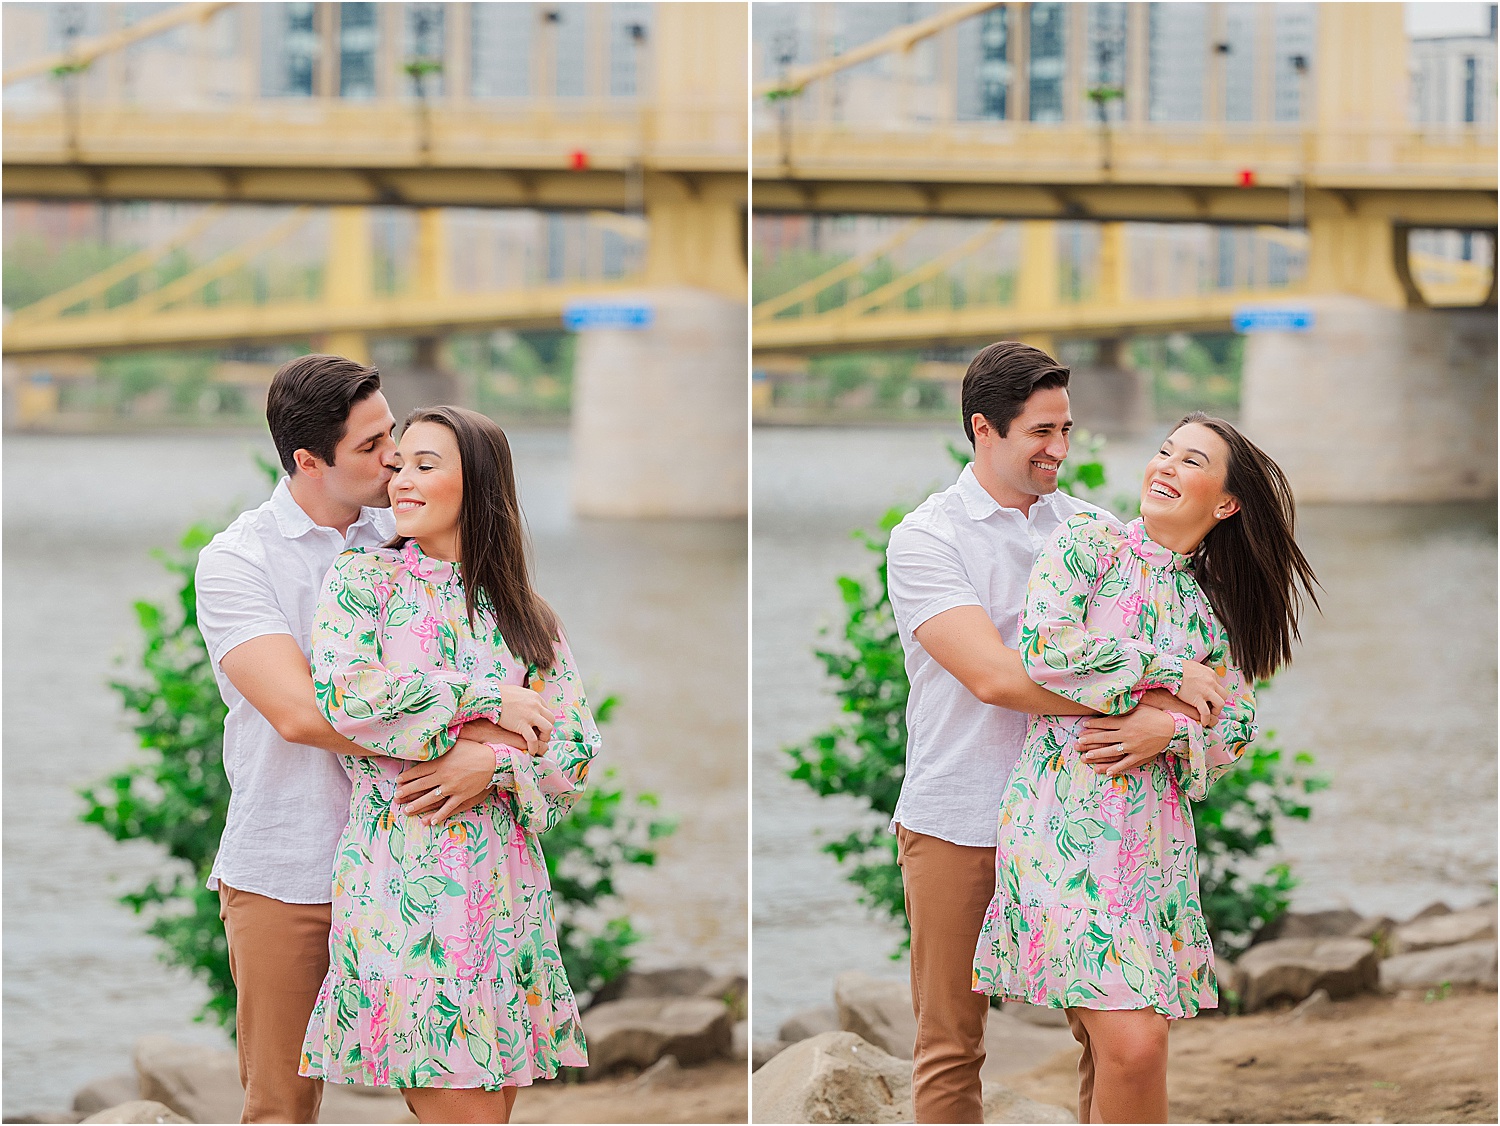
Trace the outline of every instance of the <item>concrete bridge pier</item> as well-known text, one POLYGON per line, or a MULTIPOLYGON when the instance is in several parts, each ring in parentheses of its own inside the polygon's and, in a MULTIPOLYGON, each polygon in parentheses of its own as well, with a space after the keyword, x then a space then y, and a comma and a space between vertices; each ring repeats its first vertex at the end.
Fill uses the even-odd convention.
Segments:
POLYGON ((573 506, 580 516, 624 518, 740 518, 747 514, 748 394, 748 338, 744 302, 702 288, 661 288, 619 297, 622 302, 650 305, 654 319, 647 329, 591 329, 581 334, 574 370, 572 421, 573 506))
POLYGON ((1246 434, 1279 462, 1301 502, 1423 502, 1494 498, 1496 491, 1496 404, 1497 354, 1494 309, 1393 308, 1365 297, 1338 295, 1306 300, 1315 313, 1314 327, 1307 332, 1255 333, 1248 338, 1243 371, 1242 416, 1246 434))
POLYGON ((1152 429, 1155 423, 1150 377, 1125 365, 1121 354, 1125 342, 1117 339, 1106 339, 1098 342, 1097 359, 1086 365, 1077 365, 1072 369, 1069 386, 1071 410, 1077 427, 1110 437, 1142 434, 1152 429))

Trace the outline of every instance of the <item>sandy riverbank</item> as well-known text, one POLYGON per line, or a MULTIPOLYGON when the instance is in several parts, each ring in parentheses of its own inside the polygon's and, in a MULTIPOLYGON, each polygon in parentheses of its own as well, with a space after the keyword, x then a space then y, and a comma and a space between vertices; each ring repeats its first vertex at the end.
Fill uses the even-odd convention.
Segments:
MULTIPOLYGON (((1171 1122, 1495 1122, 1497 1118, 1497 994, 1472 991, 1429 1001, 1422 997, 1363 996, 1329 1005, 1322 1016, 1290 1021, 1286 1013, 1263 1013, 1227 1019, 1205 1017, 1173 1025, 1168 1083, 1171 1122)), ((1076 1109, 1076 1052, 1062 1052, 1037 1068, 1005 1078, 1006 1086, 1041 1101, 1076 1109)))

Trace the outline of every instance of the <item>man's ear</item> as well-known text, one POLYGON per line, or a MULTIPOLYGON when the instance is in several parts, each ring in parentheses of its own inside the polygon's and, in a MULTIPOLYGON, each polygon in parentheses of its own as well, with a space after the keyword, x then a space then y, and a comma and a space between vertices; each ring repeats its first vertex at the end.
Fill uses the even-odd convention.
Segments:
POLYGON ((300 448, 293 453, 294 463, 298 471, 309 478, 316 479, 321 477, 327 465, 321 458, 304 448, 300 448))
POLYGON ((997 436, 994 428, 983 414, 979 412, 974 412, 971 417, 970 421, 975 437, 975 446, 979 444, 981 437, 993 438, 997 436))

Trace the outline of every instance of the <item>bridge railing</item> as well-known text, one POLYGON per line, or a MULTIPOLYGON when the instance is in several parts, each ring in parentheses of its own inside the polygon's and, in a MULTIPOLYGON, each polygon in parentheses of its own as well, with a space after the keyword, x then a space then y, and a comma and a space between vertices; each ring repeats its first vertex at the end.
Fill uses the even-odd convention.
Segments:
POLYGON ((87 102, 72 110, 50 106, 7 106, 4 115, 4 160, 71 163, 80 157, 231 166, 276 163, 325 167, 338 162, 367 167, 410 166, 415 161, 439 167, 510 167, 627 169, 640 164, 713 171, 744 169, 744 104, 706 102, 692 105, 622 104, 619 99, 495 99, 465 103, 269 98, 223 106, 181 107, 87 102))
POLYGON ((1008 122, 797 122, 782 128, 769 110, 757 115, 752 162, 757 177, 794 176, 902 180, 919 168, 924 181, 982 182, 1002 173, 1010 183, 1071 181, 1224 184, 1249 171, 1252 185, 1281 186, 1300 178, 1350 185, 1495 189, 1498 145, 1492 126, 1420 126, 1323 131, 1292 124, 1113 124, 1107 130, 1096 124, 1039 124, 1008 122))

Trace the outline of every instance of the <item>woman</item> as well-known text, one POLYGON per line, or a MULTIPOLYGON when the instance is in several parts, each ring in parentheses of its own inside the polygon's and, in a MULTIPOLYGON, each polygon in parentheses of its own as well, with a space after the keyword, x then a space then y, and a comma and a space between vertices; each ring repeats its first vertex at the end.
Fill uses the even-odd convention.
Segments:
POLYGON ((585 781, 599 738, 557 618, 530 586, 509 446, 499 427, 483 416, 453 406, 417 410, 408 418, 389 487, 398 535, 386 548, 345 552, 335 564, 318 605, 313 634, 313 668, 320 707, 340 733, 380 756, 343 758, 354 783, 349 823, 339 843, 334 877, 329 968, 306 1034, 300 1073, 329 1081, 398 1087, 422 1122, 507 1122, 517 1087, 587 1063, 584 1037, 558 949, 548 878, 538 836, 559 820, 585 781), (497 742, 494 788, 475 807, 442 821, 406 816, 392 806, 397 777, 408 760, 431 760, 452 747, 459 726, 479 718, 519 731, 531 713, 538 692, 555 720, 542 757, 497 742))
POLYGON ((1180 422, 1148 465, 1141 493, 1141 518, 1126 527, 1086 514, 1071 519, 1044 550, 1033 571, 1022 627, 1020 651, 1030 676, 1042 687, 1108 714, 1127 712, 1150 688, 1165 688, 1184 702, 1170 746, 1150 764, 1111 777, 1079 758, 1080 717, 1035 716, 1000 812, 996 891, 975 953, 975 991, 1068 1010, 1093 1061, 1094 1086, 1080 1097, 1080 1121, 1166 1121, 1167 1021, 1191 1017, 1218 1001, 1212 949, 1200 904, 1194 830, 1184 798, 1200 799, 1254 737, 1254 700, 1248 680, 1266 678, 1289 659, 1301 604, 1298 583, 1312 596, 1315 576, 1293 538, 1294 504, 1280 468, 1228 423, 1197 412, 1180 422))

